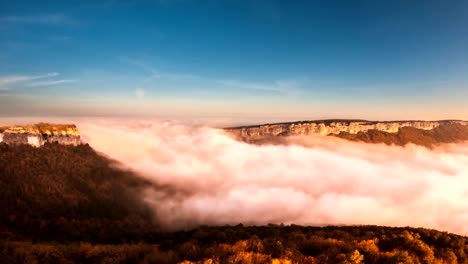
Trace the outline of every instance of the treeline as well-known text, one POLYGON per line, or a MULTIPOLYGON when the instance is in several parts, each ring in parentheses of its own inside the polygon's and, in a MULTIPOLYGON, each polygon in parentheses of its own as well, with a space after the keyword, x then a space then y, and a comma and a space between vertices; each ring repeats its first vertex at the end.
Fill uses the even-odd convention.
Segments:
POLYGON ((161 233, 155 237, 154 243, 126 243, 113 245, 93 244, 86 242, 59 243, 55 242, 42 243, 2 241, 0 245, 0 258, 3 263, 196 263, 369 263, 468 263, 466 237, 425 229, 379 227, 375 226, 321 227, 282 226, 273 225, 260 227, 246 227, 240 226, 210 227, 203 227, 188 231, 161 233))

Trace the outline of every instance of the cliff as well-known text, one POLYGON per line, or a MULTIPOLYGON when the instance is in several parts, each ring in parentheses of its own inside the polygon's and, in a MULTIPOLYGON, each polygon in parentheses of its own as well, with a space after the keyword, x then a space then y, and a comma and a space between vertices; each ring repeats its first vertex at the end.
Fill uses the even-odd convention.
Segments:
POLYGON ((305 121, 247 126, 225 128, 225 131, 239 139, 248 142, 257 142, 280 136, 315 135, 320 135, 327 136, 332 135, 336 136, 349 135, 358 135, 365 134, 369 132, 378 131, 383 133, 394 134, 398 133, 403 128, 411 128, 423 131, 429 131, 442 126, 459 125, 468 125, 468 121, 453 120, 431 121, 385 121, 347 120, 321 120, 317 121, 305 121))
POLYGON ((43 145, 46 143, 57 143, 65 145, 78 145, 81 143, 79 131, 75 125, 71 124, 58 124, 38 123, 40 124, 28 125, 18 125, 7 127, 0 127, 0 143, 2 142, 13 145, 24 144, 29 144, 38 147, 43 145))

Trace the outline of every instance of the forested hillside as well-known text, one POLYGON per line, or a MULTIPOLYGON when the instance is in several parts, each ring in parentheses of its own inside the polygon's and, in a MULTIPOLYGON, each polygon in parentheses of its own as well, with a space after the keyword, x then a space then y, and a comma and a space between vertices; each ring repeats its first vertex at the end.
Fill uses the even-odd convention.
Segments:
POLYGON ((12 146, 0 143, 0 207, 2 212, 0 219, 0 230, 2 237, 25 237, 46 240, 56 239, 89 240, 116 242, 132 239, 140 239, 141 233, 154 226, 151 211, 146 207, 137 193, 148 184, 129 172, 117 169, 110 160, 96 153, 89 145, 69 146, 54 144, 47 144, 43 147, 37 148, 27 145, 12 146))
POLYGON ((428 229, 400 228, 373 226, 342 226, 312 227, 273 225, 261 226, 229 226, 211 227, 203 226, 191 230, 167 232, 158 228, 157 219, 137 194, 146 188, 159 188, 126 171, 116 168, 110 160, 98 154, 89 145, 67 146, 49 143, 39 149, 28 145, 10 146, 0 143, 0 263, 182 263, 286 263, 468 263, 468 246, 466 237, 428 229))
POLYGON ((341 263, 345 264, 355 263, 406 263, 468 263, 467 258, 468 249, 465 237, 427 229, 397 228, 374 226, 320 227, 282 226, 274 225, 255 227, 246 227, 240 225, 221 227, 201 227, 188 231, 154 233, 150 240, 137 243, 94 244, 87 241, 66 242, 62 241, 49 242, 13 241, 4 240, 0 242, 0 258, 3 263, 341 263))

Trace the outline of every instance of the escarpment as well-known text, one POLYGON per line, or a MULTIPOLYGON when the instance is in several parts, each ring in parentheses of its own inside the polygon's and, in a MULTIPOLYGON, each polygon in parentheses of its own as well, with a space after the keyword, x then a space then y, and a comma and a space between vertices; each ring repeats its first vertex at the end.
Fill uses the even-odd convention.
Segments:
POLYGON ((318 121, 302 121, 283 123, 268 124, 225 128, 225 131, 229 134, 240 140, 251 143, 267 143, 280 137, 287 136, 305 136, 312 135, 335 136, 355 141, 362 141, 370 143, 381 143, 403 145, 410 143, 427 146, 439 143, 450 143, 459 141, 468 140, 468 121, 454 120, 430 121, 382 121, 350 120, 320 120, 318 121))
POLYGON ((75 125, 71 124, 58 124, 38 123, 40 124, 28 125, 18 125, 6 127, 0 127, 0 142, 13 145, 23 144, 27 144, 38 147, 43 145, 46 143, 57 143, 65 145, 78 145, 81 143, 79 131, 75 125))

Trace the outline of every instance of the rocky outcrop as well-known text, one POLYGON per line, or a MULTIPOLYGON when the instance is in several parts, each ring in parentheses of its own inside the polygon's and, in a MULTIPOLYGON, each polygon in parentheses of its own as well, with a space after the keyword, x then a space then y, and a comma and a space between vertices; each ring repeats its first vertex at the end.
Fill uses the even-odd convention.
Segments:
POLYGON ((0 128, 0 142, 14 145, 21 144, 29 144, 38 147, 43 145, 46 143, 57 143, 65 145, 77 145, 81 143, 79 131, 75 125, 69 124, 58 124, 38 123, 40 124, 19 126, 4 127, 0 128))
POLYGON ((468 121, 453 120, 433 121, 389 121, 381 122, 377 121, 355 120, 320 120, 318 121, 303 121, 284 123, 268 124, 252 126, 243 126, 239 127, 225 128, 225 131, 244 141, 253 142, 273 137, 282 136, 307 135, 337 135, 341 133, 357 134, 363 132, 367 132, 373 130, 389 133, 397 133, 402 127, 410 127, 423 130, 431 130, 442 125, 459 124, 464 125, 468 125, 468 121))
POLYGON ((364 142, 369 143, 373 143, 403 146, 410 143, 416 145, 424 146, 430 148, 439 144, 456 143, 468 141, 468 125, 464 125, 460 123, 451 123, 447 124, 442 124, 435 128, 430 130, 419 129, 412 127, 401 127, 397 133, 391 133, 375 130, 370 130, 366 132, 360 132, 356 134, 352 134, 344 132, 334 136, 347 140, 364 142))

